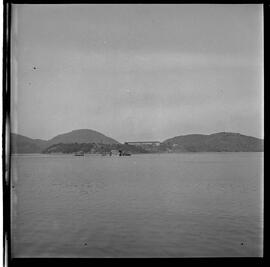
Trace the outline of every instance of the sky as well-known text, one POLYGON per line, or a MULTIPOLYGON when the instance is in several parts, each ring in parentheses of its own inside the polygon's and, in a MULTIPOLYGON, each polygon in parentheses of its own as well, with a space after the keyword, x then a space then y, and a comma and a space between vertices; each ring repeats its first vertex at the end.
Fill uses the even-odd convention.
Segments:
POLYGON ((263 11, 262 5, 249 4, 245 5, 204 5, 162 4, 158 5, 134 4, 123 5, 119 4, 59 5, 25 5, 12 5, 12 33, 11 46, 12 50, 11 89, 11 131, 33 138, 49 139, 57 135, 77 129, 90 129, 98 131, 121 142, 154 140, 161 141, 175 136, 189 134, 209 134, 217 132, 236 132, 262 138, 263 134, 263 11))

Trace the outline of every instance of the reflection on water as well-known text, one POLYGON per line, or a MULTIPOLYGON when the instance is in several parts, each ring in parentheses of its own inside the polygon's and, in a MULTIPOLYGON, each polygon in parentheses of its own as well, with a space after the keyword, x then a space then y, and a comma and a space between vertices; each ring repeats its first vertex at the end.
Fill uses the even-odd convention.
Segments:
POLYGON ((231 256, 262 256, 262 167, 263 153, 187 153, 178 154, 133 155, 129 157, 102 157, 96 156, 76 157, 69 155, 21 155, 12 157, 12 238, 12 252, 14 257, 166 257, 231 256))

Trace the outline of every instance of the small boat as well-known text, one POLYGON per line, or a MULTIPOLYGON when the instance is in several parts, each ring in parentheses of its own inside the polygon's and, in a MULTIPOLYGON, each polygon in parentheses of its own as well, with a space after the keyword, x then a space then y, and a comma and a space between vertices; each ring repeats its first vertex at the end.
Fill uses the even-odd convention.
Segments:
POLYGON ((82 151, 78 151, 80 152, 77 152, 73 155, 78 156, 84 156, 84 152, 82 151))
POLYGON ((125 151, 119 150, 119 156, 131 156, 131 153, 125 151))

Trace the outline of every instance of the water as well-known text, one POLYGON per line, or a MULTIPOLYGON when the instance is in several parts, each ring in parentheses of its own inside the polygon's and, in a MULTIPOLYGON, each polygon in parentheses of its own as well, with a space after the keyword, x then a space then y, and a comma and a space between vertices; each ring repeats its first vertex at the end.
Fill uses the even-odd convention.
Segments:
POLYGON ((75 157, 71 155, 28 155, 12 156, 12 238, 12 254, 16 257, 215 257, 262 256, 263 225, 263 182, 262 171, 263 153, 185 153, 183 154, 173 154, 133 155, 129 157, 109 157, 95 156, 75 157))

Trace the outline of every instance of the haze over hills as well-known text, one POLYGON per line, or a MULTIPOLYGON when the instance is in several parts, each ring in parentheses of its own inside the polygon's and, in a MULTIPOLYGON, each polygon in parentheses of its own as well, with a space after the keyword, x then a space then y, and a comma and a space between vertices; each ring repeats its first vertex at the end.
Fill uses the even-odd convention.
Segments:
MULTIPOLYGON (((263 151, 263 140, 257 138, 236 133, 220 132, 222 133, 217 133, 208 135, 200 134, 193 134, 173 137, 162 142, 159 148, 155 147, 152 152, 220 152, 224 151, 231 152, 258 152, 263 151)), ((119 142, 96 131, 88 129, 81 129, 58 135, 50 140, 33 139, 17 134, 11 134, 11 149, 12 153, 39 153, 51 151, 47 149, 53 146, 60 152, 64 149, 62 152, 66 151, 67 147, 63 145, 54 146, 60 144, 84 144, 85 147, 88 144, 103 144, 108 149, 122 146, 119 142)), ((140 150, 131 147, 130 145, 129 149, 135 152, 142 153, 147 152, 142 149, 140 150)), ((75 148, 80 147, 80 149, 85 150, 80 146, 71 146, 75 148)), ((151 147, 146 151, 151 152, 151 147)))

